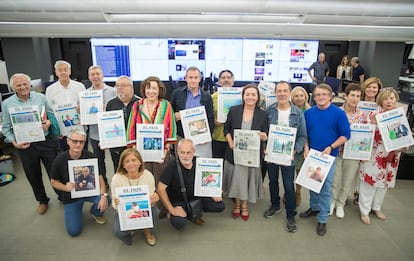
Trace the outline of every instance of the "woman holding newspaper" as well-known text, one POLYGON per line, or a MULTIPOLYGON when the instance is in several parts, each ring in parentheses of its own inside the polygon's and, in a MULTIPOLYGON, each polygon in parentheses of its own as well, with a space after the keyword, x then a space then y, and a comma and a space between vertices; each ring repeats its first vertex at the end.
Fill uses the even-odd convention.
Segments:
MULTIPOLYGON (((384 137, 381 136, 375 116, 376 112, 370 116, 371 124, 377 124, 374 139, 372 152, 370 161, 361 161, 359 170, 360 176, 359 199, 359 205, 361 216, 361 221, 366 224, 370 224, 370 219, 369 214, 372 210, 376 217, 381 220, 385 220, 386 217, 381 210, 382 204, 388 187, 394 187, 396 176, 401 154, 406 148, 396 150, 388 152, 385 150, 384 137)), ((377 103, 381 108, 379 113, 385 113, 396 108, 397 103, 399 96, 395 89, 391 87, 385 88, 380 91, 377 98, 377 103)))
POLYGON ((136 124, 160 124, 164 125, 164 157, 158 162, 146 162, 145 167, 148 170, 154 175, 156 184, 157 184, 161 175, 168 163, 170 158, 169 155, 170 145, 176 142, 176 123, 172 107, 169 101, 164 98, 166 91, 165 87, 158 77, 150 76, 141 83, 140 91, 143 98, 135 103, 133 106, 128 124, 128 128, 127 133, 128 133, 130 142, 136 143, 136 124))
MULTIPOLYGON (((243 87, 242 96, 242 104, 240 105, 231 107, 224 126, 224 133, 228 143, 225 154, 223 191, 227 193, 228 197, 236 199, 233 211, 233 218, 238 218, 240 215, 245 222, 249 219, 248 202, 255 203, 257 198, 260 198, 263 194, 263 187, 261 175, 260 160, 257 161, 258 167, 244 166, 235 162, 235 156, 234 152, 240 149, 235 138, 235 130, 255 130, 257 137, 251 137, 257 139, 259 143, 257 153, 263 158, 263 142, 267 141, 268 123, 267 113, 259 108, 259 90, 255 84, 249 84, 243 87)), ((249 150, 249 145, 243 147, 244 152, 249 150)))
MULTIPOLYGON (((141 156, 138 151, 133 148, 128 148, 121 153, 120 158, 119 165, 115 174, 112 179, 111 185, 112 205, 118 212, 115 217, 113 228, 113 235, 128 245, 132 245, 132 237, 136 230, 131 230, 121 231, 121 226, 119 218, 119 211, 121 211, 118 207, 121 201, 119 196, 117 193, 117 188, 127 188, 133 186, 148 185, 148 191, 151 207, 153 227, 158 222, 159 210, 155 205, 159 201, 159 197, 155 190, 155 183, 153 175, 149 171, 144 168, 144 163, 141 156)), ((150 228, 143 229, 147 244, 153 246, 156 244, 156 240, 150 228)), ((138 208, 131 208, 128 212, 135 211, 133 214, 135 217, 148 215, 138 208)), ((127 217, 129 215, 132 213, 127 213, 127 217)))

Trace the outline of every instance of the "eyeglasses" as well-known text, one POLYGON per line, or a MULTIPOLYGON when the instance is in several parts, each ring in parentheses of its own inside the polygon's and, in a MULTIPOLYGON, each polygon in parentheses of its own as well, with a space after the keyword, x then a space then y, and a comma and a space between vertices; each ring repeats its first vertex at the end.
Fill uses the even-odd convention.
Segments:
POLYGON ((75 140, 71 139, 69 140, 75 144, 84 144, 85 142, 85 140, 75 140))
POLYGON ((317 94, 312 95, 315 97, 326 97, 331 96, 331 94, 325 93, 319 93, 317 94))

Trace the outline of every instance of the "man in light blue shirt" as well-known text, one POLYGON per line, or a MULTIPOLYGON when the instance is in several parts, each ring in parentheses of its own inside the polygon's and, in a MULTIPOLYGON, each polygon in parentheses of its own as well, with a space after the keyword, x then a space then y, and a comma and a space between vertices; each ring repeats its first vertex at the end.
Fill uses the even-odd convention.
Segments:
POLYGON ((52 163, 57 154, 56 148, 56 144, 50 136, 49 133, 51 125, 51 121, 46 117, 42 117, 42 126, 46 141, 17 143, 9 112, 10 108, 26 106, 38 106, 40 112, 44 107, 49 117, 54 117, 51 109, 44 94, 31 91, 30 78, 27 74, 17 73, 12 76, 10 80, 11 88, 17 93, 6 99, 2 104, 2 113, 3 123, 2 128, 6 143, 11 143, 18 150, 26 176, 33 190, 36 199, 39 203, 38 209, 38 213, 42 215, 47 211, 48 207, 49 198, 46 193, 42 178, 42 174, 40 161, 41 159, 49 176, 52 163))

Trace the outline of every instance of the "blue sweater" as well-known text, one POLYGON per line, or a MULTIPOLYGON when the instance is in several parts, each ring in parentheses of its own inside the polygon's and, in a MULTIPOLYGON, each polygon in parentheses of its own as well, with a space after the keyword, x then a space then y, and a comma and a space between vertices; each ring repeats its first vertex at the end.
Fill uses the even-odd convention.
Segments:
MULTIPOLYGON (((336 141, 340 136, 345 136, 348 140, 350 137, 350 125, 345 112, 336 106, 332 104, 326 109, 322 110, 315 106, 305 111, 305 115, 306 125, 308 135, 309 147, 319 151, 323 151, 327 147, 336 141)), ((338 156, 338 148, 335 148, 331 153, 332 156, 338 156)))

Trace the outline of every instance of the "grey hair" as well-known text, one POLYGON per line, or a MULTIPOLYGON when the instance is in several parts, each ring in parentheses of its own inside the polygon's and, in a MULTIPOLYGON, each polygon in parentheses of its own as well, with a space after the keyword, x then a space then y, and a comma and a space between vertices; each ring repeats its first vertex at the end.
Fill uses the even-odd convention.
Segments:
POLYGON ((71 130, 69 135, 68 138, 71 139, 73 134, 77 134, 86 138, 86 134, 84 130, 82 129, 76 128, 71 130))
POLYGON ((31 78, 27 74, 21 73, 16 73, 12 75, 9 81, 9 86, 14 90, 15 79, 18 78, 22 78, 26 79, 30 84, 31 78))
POLYGON ((71 69, 71 64, 68 62, 63 60, 59 60, 55 62, 54 68, 57 69, 58 66, 61 65, 66 65, 70 68, 68 69, 71 69))
POLYGON ((192 140, 190 139, 184 138, 180 140, 177 145, 177 150, 179 149, 182 143, 186 143, 187 142, 191 144, 194 151, 195 151, 195 146, 192 140))
POLYGON ((89 74, 91 70, 98 69, 101 71, 103 71, 101 66, 97 65, 92 65, 88 68, 88 72, 89 74))
POLYGON ((131 86, 133 86, 133 82, 131 78, 127 76, 123 75, 119 77, 116 81, 115 86, 117 84, 119 80, 124 79, 125 79, 129 82, 131 86))

